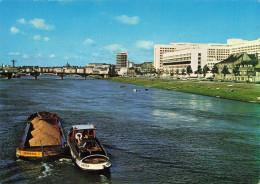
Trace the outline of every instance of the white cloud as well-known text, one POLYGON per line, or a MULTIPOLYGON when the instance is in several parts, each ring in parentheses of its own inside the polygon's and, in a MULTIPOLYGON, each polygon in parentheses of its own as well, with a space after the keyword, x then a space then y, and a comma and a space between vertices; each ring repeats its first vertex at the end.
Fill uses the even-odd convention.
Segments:
POLYGON ((96 57, 100 56, 100 54, 95 52, 96 53, 92 53, 91 55, 96 57))
POLYGON ((13 34, 16 34, 20 32, 21 31, 17 28, 13 26, 10 28, 10 32, 13 34))
POLYGON ((41 19, 35 18, 34 19, 29 21, 29 23, 33 25, 35 28, 43 30, 49 30, 49 31, 54 29, 55 27, 54 25, 48 24, 45 23, 45 19, 41 19))
POLYGON ((25 24, 26 22, 24 18, 20 18, 22 19, 18 19, 17 22, 21 24, 25 24))
POLYGON ((145 50, 149 50, 153 48, 154 44, 155 43, 151 41, 147 41, 142 40, 138 41, 136 43, 137 48, 144 49, 145 50))
POLYGON ((118 44, 110 44, 112 45, 108 45, 104 47, 104 49, 110 52, 119 52, 126 51, 126 49, 122 46, 118 44))
POLYGON ((22 58, 26 59, 30 57, 26 54, 23 54, 22 58))
POLYGON ((17 56, 21 54, 18 52, 11 52, 7 54, 10 54, 8 55, 17 56))
POLYGON ((48 56, 51 58, 55 58, 56 57, 55 54, 52 54, 48 56))
POLYGON ((137 24, 139 21, 139 17, 137 16, 130 17, 126 15, 120 15, 122 16, 117 16, 116 19, 118 21, 125 24, 137 24))
POLYGON ((73 56, 65 56, 64 58, 65 60, 72 59, 82 59, 83 58, 82 54, 81 56, 75 55, 71 55, 73 56))
POLYGON ((42 55, 42 53, 39 53, 35 56, 37 57, 41 57, 42 55))
POLYGON ((48 37, 44 37, 43 40, 47 42, 48 41, 51 39, 48 37))
POLYGON ((37 40, 41 40, 41 36, 40 35, 36 35, 32 37, 34 38, 32 39, 37 40))
POLYGON ((87 45, 91 45, 95 44, 95 40, 94 42, 93 40, 89 38, 87 39, 84 41, 83 40, 83 44, 87 45))

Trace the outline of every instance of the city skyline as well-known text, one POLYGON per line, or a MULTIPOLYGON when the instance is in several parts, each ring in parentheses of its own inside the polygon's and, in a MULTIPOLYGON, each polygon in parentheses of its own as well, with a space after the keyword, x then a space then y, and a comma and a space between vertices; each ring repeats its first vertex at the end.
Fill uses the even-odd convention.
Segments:
POLYGON ((142 1, 132 0, 89 0, 85 1, 61 0, 56 0, 46 1, 42 0, 28 1, 14 1, 0 0, 0 62, 6 64, 10 64, 12 59, 18 60, 16 65, 63 66, 68 62, 73 65, 84 66, 90 63, 103 63, 116 64, 116 53, 121 52, 128 52, 129 61, 137 63, 153 61, 154 47, 155 44, 166 44, 174 42, 213 43, 226 43, 226 40, 232 38, 240 38, 246 40, 255 40, 260 38, 260 15, 259 11, 260 5, 260 0, 223 0, 219 1, 215 0, 197 0, 193 1, 189 0, 178 0, 174 1, 166 0, 157 1, 153 0, 142 1))

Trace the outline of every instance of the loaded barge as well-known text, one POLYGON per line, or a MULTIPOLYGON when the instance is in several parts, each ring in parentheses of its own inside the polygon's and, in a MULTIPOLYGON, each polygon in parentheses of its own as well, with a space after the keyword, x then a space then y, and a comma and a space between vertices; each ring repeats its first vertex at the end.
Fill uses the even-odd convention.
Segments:
POLYGON ((16 157, 18 158, 32 160, 50 160, 59 158, 63 156, 65 152, 66 144, 66 139, 64 134, 62 125, 61 125, 59 116, 56 114, 48 112, 39 112, 33 114, 28 117, 28 119, 23 137, 19 146, 16 150, 16 157))

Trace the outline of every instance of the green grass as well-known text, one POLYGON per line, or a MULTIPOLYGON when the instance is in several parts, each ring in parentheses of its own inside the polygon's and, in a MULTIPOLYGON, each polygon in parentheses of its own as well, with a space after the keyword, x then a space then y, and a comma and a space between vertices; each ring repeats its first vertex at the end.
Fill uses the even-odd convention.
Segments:
POLYGON ((106 79, 107 80, 116 82, 125 83, 144 86, 157 88, 176 91, 196 94, 209 96, 228 99, 233 100, 248 102, 256 103, 260 103, 260 99, 259 101, 256 97, 260 97, 260 85, 251 83, 242 83, 220 82, 197 81, 176 81, 166 80, 154 79, 132 78, 124 78, 115 77, 106 79))

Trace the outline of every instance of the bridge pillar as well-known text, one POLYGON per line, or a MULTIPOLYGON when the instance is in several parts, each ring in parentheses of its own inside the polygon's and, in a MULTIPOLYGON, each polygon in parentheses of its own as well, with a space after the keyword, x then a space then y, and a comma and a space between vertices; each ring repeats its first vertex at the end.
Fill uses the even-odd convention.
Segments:
POLYGON ((30 71, 30 76, 33 76, 33 78, 35 81, 40 74, 39 72, 33 72, 35 71, 31 72, 30 71))
POLYGON ((84 81, 85 79, 86 81, 86 76, 85 75, 82 76, 84 81))
POLYGON ((6 73, 5 75, 6 79, 10 80, 12 77, 13 73, 6 73))
POLYGON ((11 79, 11 75, 7 75, 6 78, 6 79, 10 80, 11 79))
POLYGON ((60 79, 63 80, 63 76, 61 74, 60 79))

